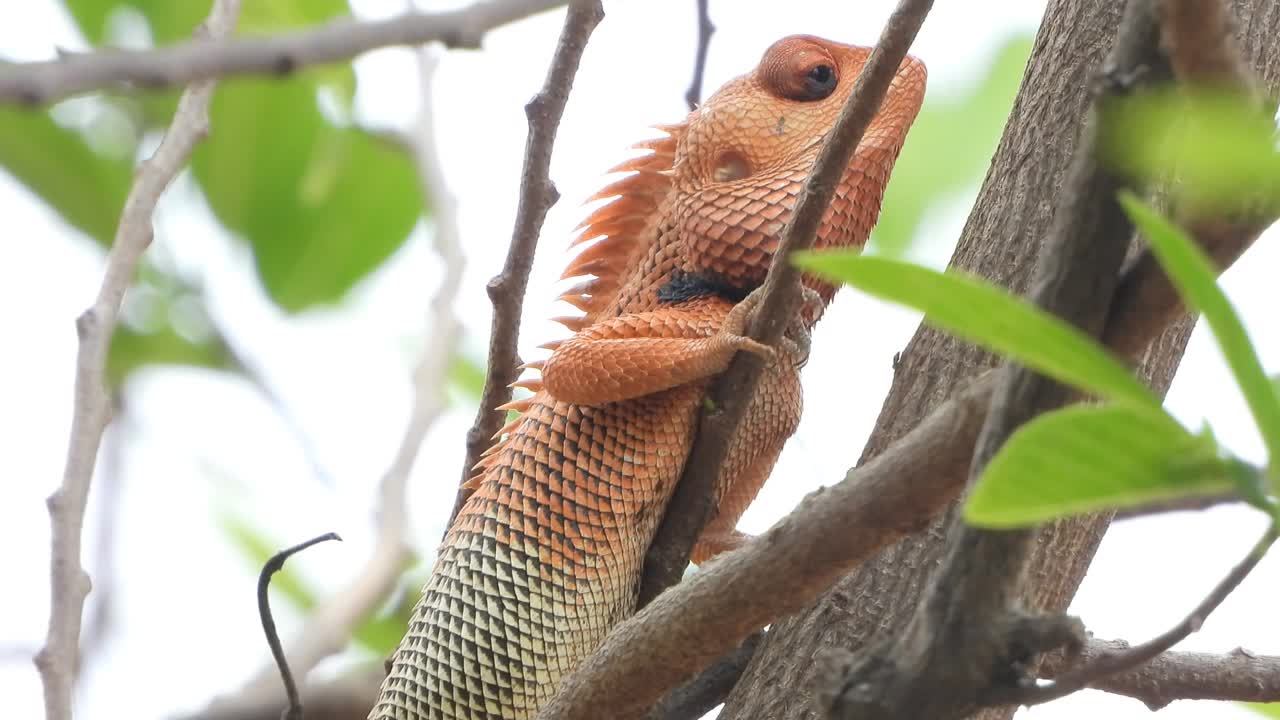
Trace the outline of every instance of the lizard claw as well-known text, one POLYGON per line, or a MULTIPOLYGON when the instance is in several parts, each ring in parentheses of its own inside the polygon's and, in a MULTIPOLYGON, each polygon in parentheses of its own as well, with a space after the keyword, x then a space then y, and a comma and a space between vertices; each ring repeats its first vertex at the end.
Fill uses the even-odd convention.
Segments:
POLYGON ((817 318, 823 308, 822 298, 817 291, 807 286, 802 285, 802 303, 797 313, 791 320, 781 341, 782 350, 790 357, 793 366, 797 369, 803 368, 808 361, 811 347, 811 333, 806 318, 810 317, 817 318))

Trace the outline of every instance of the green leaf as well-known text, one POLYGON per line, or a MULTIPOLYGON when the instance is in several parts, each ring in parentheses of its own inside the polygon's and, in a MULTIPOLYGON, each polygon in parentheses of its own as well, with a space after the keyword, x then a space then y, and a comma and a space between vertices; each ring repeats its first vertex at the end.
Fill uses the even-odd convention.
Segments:
POLYGON ((1109 102, 1105 115, 1102 155, 1113 169, 1149 181, 1177 178, 1178 182, 1168 184, 1181 209, 1220 214, 1247 208, 1264 198, 1274 209, 1280 201, 1280 155, 1277 151, 1274 113, 1260 111, 1256 103, 1239 95, 1219 92, 1191 92, 1181 87, 1171 91, 1142 93, 1109 102))
POLYGON ((454 358, 449 369, 449 381, 451 385, 461 391, 469 402, 478 402, 482 396, 486 375, 485 365, 483 361, 478 361, 459 353, 454 358))
POLYGON ((1016 431, 987 466, 964 508, 966 522, 981 527, 1008 528, 1030 525, 1073 514, 1123 508, 1192 495, 1229 493, 1235 485, 1210 436, 1194 436, 1159 408, 1143 405, 1118 404, 1102 406, 1075 406, 1042 415, 1016 431))
MULTIPOLYGON (((170 0, 64 0, 66 7, 87 39, 94 45, 116 44, 122 39, 113 31, 113 23, 122 11, 130 10, 141 14, 147 21, 153 41, 158 46, 188 40, 194 28, 208 16, 213 0, 185 0, 181 3, 170 0)), ((314 25, 350 12, 347 0, 255 0, 243 5, 238 25, 238 33, 245 34, 314 25)))
POLYGON ((379 615, 365 620, 354 630, 352 640, 378 657, 385 657, 391 654, 398 646, 405 633, 410 617, 408 613, 398 613, 379 615))
MULTIPOLYGON (((359 624, 353 633, 353 640, 378 657, 385 657, 395 650, 403 636, 410 620, 419 595, 417 590, 424 587, 426 577, 416 577, 403 582, 404 586, 413 590, 402 594, 398 605, 389 612, 373 615, 359 624)), ((416 559, 409 564, 417 563, 416 559)))
POLYGON ((334 302, 402 245, 423 209, 416 171, 404 151, 355 128, 333 126, 320 114, 316 83, 301 78, 285 82, 249 78, 223 85, 211 108, 212 135, 196 152, 193 163, 196 174, 216 215, 226 226, 246 239, 253 249, 257 271, 273 300, 286 310, 298 311, 315 304, 334 302))
MULTIPOLYGON (((413 161, 399 148, 351 125, 352 103, 356 88, 354 70, 348 63, 310 69, 283 79, 235 78, 222 82, 211 107, 211 136, 196 149, 193 172, 218 220, 250 244, 260 278, 271 298, 285 310, 299 311, 317 304, 335 302, 401 247, 424 209, 413 161)), ((129 12, 144 19, 154 42, 162 45, 185 40, 210 9, 210 0, 177 3, 170 0, 67 0, 68 9, 92 43, 108 43, 138 38, 138 22, 129 31, 129 12)), ((240 34, 257 34, 313 25, 350 13, 346 0, 260 0, 246 4, 239 26, 240 34)), ((132 103, 151 126, 169 121, 173 96, 148 96, 132 103)))
POLYGON ((132 180, 130 156, 114 156, 96 152, 82 133, 58 125, 48 112, 0 107, 0 165, 50 206, 69 223, 103 245, 110 244, 132 180))
POLYGON ((1149 240, 1151 249, 1189 307, 1199 311, 1209 326, 1244 396, 1268 451, 1268 464, 1274 469, 1280 461, 1280 397, 1264 370, 1240 318, 1216 281, 1216 272, 1209 258, 1182 230, 1127 191, 1121 191, 1118 200, 1135 224, 1149 240))
POLYGON ((1280 702, 1275 703, 1237 703, 1237 705, 1244 707, 1257 713, 1263 717, 1275 718, 1280 720, 1280 702))
POLYGON ((794 260, 800 268, 848 284, 874 296, 924 311, 926 322, 1013 359, 1041 373, 1104 398, 1158 407, 1160 401, 1125 367, 1096 342, 1078 329, 981 279, 955 272, 944 273, 893 259, 861 256, 855 251, 803 253, 794 260))
POLYGON ((987 167, 1019 86, 1032 44, 1031 36, 1020 34, 1007 39, 976 86, 961 94, 948 96, 931 93, 914 122, 894 168, 884 199, 882 212, 873 233, 869 251, 890 256, 899 255, 911 241, 929 209, 936 206, 940 198, 971 188, 987 167), (956 142, 955 128, 964 128, 965 142, 956 142))
POLYGON ((179 333, 172 324, 166 323, 162 328, 146 332, 135 330, 124 326, 118 327, 112 338, 107 363, 107 383, 114 388, 119 387, 130 373, 143 367, 158 365, 181 365, 227 371, 233 367, 232 359, 226 347, 214 339, 195 339, 179 333))
MULTIPOLYGON (((248 520, 232 511, 224 509, 218 513, 219 524, 242 556, 255 567, 255 572, 261 569, 267 560, 281 549, 288 546, 276 542, 262 530, 252 525, 248 520)), ((296 572, 286 565, 283 569, 274 575, 271 584, 272 589, 282 594, 295 608, 304 611, 314 608, 317 602, 318 593, 306 584, 296 572)))

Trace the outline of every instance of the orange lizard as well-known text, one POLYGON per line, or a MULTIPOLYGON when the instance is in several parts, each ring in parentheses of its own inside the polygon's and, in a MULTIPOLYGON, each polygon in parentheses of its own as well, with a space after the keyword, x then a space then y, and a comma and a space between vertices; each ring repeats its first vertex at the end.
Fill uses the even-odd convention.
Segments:
MULTIPOLYGON (((734 525, 764 482, 801 415, 800 367, 809 330, 836 289, 807 276, 809 302, 781 354, 743 335, 777 242, 825 135, 833 125, 870 50, 797 35, 771 45, 754 71, 729 82, 679 125, 659 127, 666 137, 637 145, 648 152, 613 169, 628 174, 591 198, 612 200, 588 216, 575 243, 584 245, 563 276, 589 278, 561 297, 585 313, 561 321, 576 334, 552 348, 532 397, 507 406, 521 412, 478 465, 473 494, 450 528, 370 717, 379 720, 522 720, 533 716, 565 676, 596 648, 611 627, 634 611, 643 559, 691 447, 701 396, 738 350, 758 353, 771 360, 717 482, 718 511, 693 552, 698 563, 741 542, 734 525)), ((816 247, 862 246, 876 219, 890 171, 923 99, 926 75, 923 64, 908 56, 848 167, 818 233, 816 247)))

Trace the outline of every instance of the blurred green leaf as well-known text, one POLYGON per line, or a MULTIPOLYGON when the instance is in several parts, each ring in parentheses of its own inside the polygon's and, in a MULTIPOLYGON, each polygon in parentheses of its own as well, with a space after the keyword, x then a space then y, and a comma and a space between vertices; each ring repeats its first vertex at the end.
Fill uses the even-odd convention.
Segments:
MULTIPOLYGON (((189 39, 195 27, 207 18, 213 0, 185 0, 181 3, 170 0, 64 0, 67 9, 90 43, 97 45, 118 43, 121 38, 112 36, 110 20, 123 11, 134 10, 146 19, 154 45, 165 45, 189 39)), ((237 31, 242 34, 316 24, 350 12, 346 0, 256 0, 243 4, 237 31)))
POLYGON ((805 252, 794 259, 800 268, 848 284, 874 296, 926 312, 926 322, 1006 356, 1055 379, 1105 398, 1159 407, 1159 400, 1102 346, 1076 328, 981 279, 956 272, 940 272, 894 259, 862 256, 855 251, 805 252))
POLYGON ((300 78, 286 83, 252 78, 224 85, 214 99, 211 114, 213 134, 196 152, 193 162, 196 174, 216 215, 225 225, 246 239, 253 249, 257 270, 271 297, 284 309, 296 312, 316 303, 334 302, 403 244, 423 208, 415 169, 405 152, 358 129, 334 127, 321 116, 315 83, 300 78))
POLYGON ((132 180, 131 162, 128 157, 114 157, 96 152, 80 132, 59 126, 48 112, 0 107, 0 165, 55 210, 69 223, 103 245, 110 245, 132 180))
MULTIPOLYGON (((268 559, 287 546, 272 539, 261 529, 254 526, 243 516, 224 508, 218 512, 218 522, 236 549, 255 569, 259 572, 268 559)), ((288 565, 274 575, 271 584, 272 589, 280 593, 296 608, 303 611, 311 610, 316 604, 317 592, 306 584, 288 565)))
POLYGON ((1239 705, 1257 713, 1263 717, 1275 718, 1280 720, 1280 703, 1236 703, 1239 705))
POLYGON ((991 460, 967 502, 964 510, 966 522, 981 527, 1008 528, 1030 525, 1074 514, 1129 507, 1198 494, 1221 494, 1234 488, 1227 461, 1219 458, 1216 445, 1208 435, 1193 436, 1159 407, 1125 404, 1101 406, 1075 406, 1043 415, 1020 428, 991 460))
POLYGON ((1189 307, 1201 312, 1209 326, 1244 396, 1268 451, 1268 463, 1272 466, 1274 478, 1276 465, 1280 461, 1280 397, 1264 370, 1241 320, 1229 300, 1217 284, 1217 274, 1211 261, 1198 246, 1182 230, 1127 191, 1121 191, 1119 200, 1125 210, 1150 243, 1151 249, 1189 307))
POLYGON ((947 195, 972 186, 988 166, 1017 91, 1033 43, 1030 35, 1018 35, 1008 39, 998 51, 986 73, 972 90, 959 96, 937 99, 937 91, 924 103, 897 161, 885 196, 882 212, 873 233, 872 249, 878 253, 893 256, 901 253, 914 236, 928 209, 947 195))
MULTIPOLYGON (((241 78, 222 82, 211 106, 212 133, 192 158, 195 176, 217 218, 251 246, 259 276, 272 300, 290 312, 337 300, 401 246, 424 209, 413 162, 402 149, 351 125, 352 103, 357 85, 350 63, 316 68, 281 79, 241 78)), ((157 45, 185 41, 209 11, 210 0, 176 3, 169 0, 65 0, 73 16, 92 43, 135 42, 146 32, 157 45), (129 18, 145 19, 146 27, 129 23, 129 18)), ((238 29, 244 35, 318 24, 350 12, 346 0, 261 0, 246 4, 238 29)), ((167 122, 174 103, 172 94, 131 101, 151 125, 167 122)))
POLYGON ((142 332, 124 326, 118 327, 112 338, 107 365, 107 380, 110 387, 119 387, 130 373, 142 367, 152 365, 184 365, 220 370, 232 369, 232 359, 225 346, 215 340, 199 341, 182 335, 169 323, 161 328, 150 332, 142 332))
POLYGON ((1272 208, 1280 206, 1280 155, 1277 151, 1275 122, 1271 113, 1260 111, 1254 104, 1236 95, 1202 92, 1191 94, 1182 89, 1133 95, 1108 104, 1104 124, 1103 155, 1114 168, 1132 176, 1156 181, 1176 177, 1178 182, 1168 185, 1180 208, 1190 211, 1205 210, 1218 214, 1238 210, 1262 199, 1272 208))
MULTIPOLYGON (((395 650, 404 635, 419 596, 418 590, 423 587, 426 581, 426 576, 417 575, 404 581, 404 587, 412 590, 400 596, 398 605, 389 612, 369 617, 359 624, 353 634, 353 640, 378 657, 385 657, 395 650)), ((415 558, 409 565, 417 563, 415 558)))
POLYGON ((449 381, 451 385, 461 391, 470 402, 478 402, 481 398, 486 377, 486 371, 484 363, 458 352, 454 357, 449 369, 449 381))
POLYGON ((122 308, 121 322, 113 335, 107 361, 107 380, 112 387, 119 387, 131 372, 145 366, 162 364, 194 366, 218 370, 237 370, 234 358, 224 339, 211 324, 201 289, 170 270, 158 266, 153 255, 143 259, 134 283, 129 289, 122 308))

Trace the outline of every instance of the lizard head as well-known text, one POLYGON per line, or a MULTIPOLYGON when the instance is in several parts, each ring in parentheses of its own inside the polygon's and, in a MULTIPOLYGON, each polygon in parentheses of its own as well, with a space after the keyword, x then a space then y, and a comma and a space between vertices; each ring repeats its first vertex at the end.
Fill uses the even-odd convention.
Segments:
MULTIPOLYGON (((610 200, 584 219, 573 245, 583 247, 565 270, 563 278, 586 278, 559 296, 586 314, 557 319, 573 331, 591 324, 600 313, 618 312, 637 301, 643 307, 676 277, 690 278, 723 295, 740 296, 763 281, 784 228, 827 133, 834 124, 871 50, 808 36, 791 36, 772 44, 754 70, 727 83, 681 124, 659 127, 665 136, 635 146, 647 152, 612 169, 627 175, 602 189, 588 200, 610 200)), ((843 175, 818 231, 816 247, 862 247, 878 215, 886 181, 923 98, 926 75, 922 62, 907 56, 843 175)), ((828 301, 836 289, 809 276, 804 280, 828 301)))
MULTIPOLYGON (((771 45, 754 71, 730 81, 688 117, 675 154, 672 175, 673 219, 684 246, 686 269, 715 276, 734 287, 751 288, 762 281, 796 201, 826 135, 834 125, 872 49, 840 44, 811 36, 789 36, 771 45)), ((844 173, 818 231, 815 247, 862 247, 878 215, 885 183, 923 98, 926 75, 922 62, 909 56, 903 62, 879 110, 844 173)), ((835 288, 806 279, 828 300, 835 288)))

